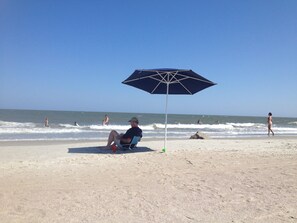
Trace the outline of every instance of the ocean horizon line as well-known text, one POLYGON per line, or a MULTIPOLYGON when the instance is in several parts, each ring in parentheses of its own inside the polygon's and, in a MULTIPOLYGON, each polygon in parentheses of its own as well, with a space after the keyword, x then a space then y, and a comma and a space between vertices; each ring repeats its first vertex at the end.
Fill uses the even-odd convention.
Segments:
MULTIPOLYGON (((52 112, 81 112, 100 113, 104 113, 108 114, 111 113, 115 113, 120 114, 118 113, 131 114, 136 114, 134 115, 141 114, 148 114, 161 115, 165 115, 165 112, 144 112, 138 111, 140 112, 130 111, 104 111, 84 110, 70 110, 50 109, 36 109, 24 108, 26 109, 18 108, 0 108, 0 110, 9 110, 28 111, 42 111, 47 112, 45 111, 52 112)), ((201 114, 195 113, 197 114, 191 113, 168 113, 168 115, 181 115, 200 116, 210 116, 229 117, 256 117, 260 118, 268 116, 267 115, 263 115, 245 114, 247 115, 241 114, 201 114)), ((275 116, 275 115, 272 117, 277 118, 297 118, 297 115, 296 117, 290 116, 275 116)))

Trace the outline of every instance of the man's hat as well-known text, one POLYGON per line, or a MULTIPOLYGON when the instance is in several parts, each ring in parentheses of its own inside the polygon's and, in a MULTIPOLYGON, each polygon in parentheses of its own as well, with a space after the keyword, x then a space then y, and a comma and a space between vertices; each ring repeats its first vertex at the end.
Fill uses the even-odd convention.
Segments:
POLYGON ((136 122, 138 125, 139 122, 137 118, 136 117, 132 117, 129 121, 130 122, 136 122))

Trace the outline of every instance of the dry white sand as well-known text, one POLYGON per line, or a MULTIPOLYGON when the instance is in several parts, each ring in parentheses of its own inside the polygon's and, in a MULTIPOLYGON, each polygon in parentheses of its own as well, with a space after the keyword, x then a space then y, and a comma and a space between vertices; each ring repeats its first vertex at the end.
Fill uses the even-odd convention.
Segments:
POLYGON ((163 141, 142 141, 135 152, 112 154, 97 147, 104 146, 104 142, 36 142, 0 142, 0 222, 158 222, 297 222, 297 138, 281 138, 272 137, 261 139, 203 140, 173 140, 168 142, 168 152, 160 153, 163 141))

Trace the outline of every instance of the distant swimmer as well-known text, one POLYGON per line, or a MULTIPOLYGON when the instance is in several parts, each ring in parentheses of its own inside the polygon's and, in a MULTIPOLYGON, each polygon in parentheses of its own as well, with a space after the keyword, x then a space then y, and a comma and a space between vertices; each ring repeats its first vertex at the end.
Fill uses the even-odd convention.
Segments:
POLYGON ((103 127, 104 125, 108 125, 109 123, 109 118, 107 114, 106 114, 102 122, 103 127))
POLYGON ((49 127, 49 122, 47 117, 45 117, 44 125, 45 127, 49 127))
POLYGON ((75 120, 74 125, 75 126, 79 126, 75 120))
POLYGON ((268 126, 268 136, 270 136, 270 132, 271 132, 273 136, 274 134, 274 133, 272 129, 272 113, 270 112, 269 111, 267 120, 268 126))

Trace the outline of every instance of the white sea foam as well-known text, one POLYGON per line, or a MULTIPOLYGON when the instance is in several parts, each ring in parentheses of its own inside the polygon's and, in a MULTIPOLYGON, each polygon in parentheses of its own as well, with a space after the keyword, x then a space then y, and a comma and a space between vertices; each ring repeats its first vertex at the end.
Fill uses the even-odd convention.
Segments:
POLYGON ((286 131, 289 132, 293 132, 297 133, 297 128, 283 127, 273 127, 274 132, 275 131, 286 132, 286 131))
POLYGON ((47 128, 0 128, 0 133, 5 134, 3 133, 10 134, 28 134, 32 133, 39 134, 46 134, 53 133, 57 134, 62 133, 76 133, 81 132, 84 130, 76 129, 65 129, 47 128))
MULTIPOLYGON (((231 125, 227 124, 168 124, 167 127, 169 129, 231 129, 235 128, 231 125)), ((165 124, 163 124, 157 123, 153 125, 155 129, 163 129, 165 128, 165 124)))
POLYGON ((260 123, 225 123, 228 125, 232 125, 234 127, 254 127, 256 126, 261 127, 265 126, 264 124, 260 123))
POLYGON ((131 127, 129 126, 131 125, 104 125, 106 126, 98 125, 92 125, 88 126, 85 127, 87 127, 94 130, 114 130, 112 129, 119 130, 126 130, 131 127))
POLYGON ((36 124, 35 123, 27 122, 26 123, 14 122, 0 121, 0 128, 4 127, 11 128, 31 128, 36 127, 36 124))
MULTIPOLYGON (((113 130, 123 133, 131 126, 127 124, 122 125, 118 124, 114 124, 106 126, 91 124, 87 124, 83 123, 79 126, 74 126, 73 124, 63 123, 56 124, 54 123, 50 123, 50 127, 44 127, 43 123, 23 122, 16 122, 0 121, 0 141, 7 140, 37 140, 44 139, 53 140, 70 139, 68 140, 77 139, 106 139, 110 131, 113 130)), ((169 138, 188 138, 196 132, 201 131, 214 138, 233 137, 262 136, 267 134, 267 127, 266 123, 256 123, 248 122, 244 123, 226 122, 227 123, 201 124, 187 124, 179 123, 173 124, 171 123, 167 125, 169 138)), ((140 125, 140 127, 143 131, 144 137, 151 138, 160 138, 164 137, 165 123, 150 123, 152 124, 140 125)), ((293 127, 297 122, 292 122, 288 124, 278 125, 274 124, 273 127, 275 134, 280 135, 297 135, 297 127, 293 127)))

